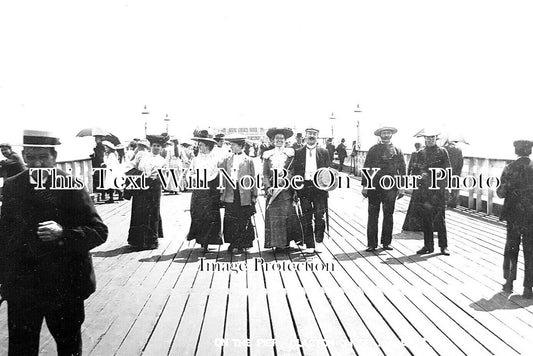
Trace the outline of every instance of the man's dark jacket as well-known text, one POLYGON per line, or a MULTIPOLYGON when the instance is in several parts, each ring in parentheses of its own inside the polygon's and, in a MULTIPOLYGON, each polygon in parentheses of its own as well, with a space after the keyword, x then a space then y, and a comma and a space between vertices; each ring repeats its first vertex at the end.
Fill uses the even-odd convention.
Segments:
MULTIPOLYGON (((4 198, 0 220, 0 282, 2 289, 2 296, 8 300, 25 296, 42 298, 85 299, 96 290, 95 276, 89 251, 107 240, 108 228, 98 215, 86 190, 34 190, 35 185, 29 183, 29 171, 27 170, 5 181, 4 198), (44 242, 37 237, 38 222, 55 221, 63 227, 63 235, 58 241, 44 242)), ((66 176, 65 172, 57 171, 59 175, 66 176)), ((49 186, 51 177, 45 185, 49 186)))
MULTIPOLYGON (((293 165, 294 165, 294 174, 299 175, 305 178, 306 153, 308 155, 307 146, 303 147, 295 152, 295 157, 293 165)), ((315 149, 316 149, 316 155, 317 169, 325 167, 330 167, 331 161, 327 150, 317 145, 315 149)))
POLYGON ((496 192, 500 198, 505 198, 500 219, 517 224, 521 226, 533 226, 533 163, 530 158, 523 156, 512 162, 504 168, 501 177, 501 183, 496 192))

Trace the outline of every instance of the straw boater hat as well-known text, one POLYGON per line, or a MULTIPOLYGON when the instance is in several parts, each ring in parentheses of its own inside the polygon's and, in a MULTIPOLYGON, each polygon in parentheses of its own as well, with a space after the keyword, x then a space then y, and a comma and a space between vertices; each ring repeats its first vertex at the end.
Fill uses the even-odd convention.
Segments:
POLYGON ((286 139, 290 138, 293 134, 293 132, 291 129, 287 128, 270 128, 267 132, 266 134, 272 141, 276 135, 279 134, 283 134, 285 138, 286 139))
POLYGON ((117 148, 114 144, 109 141, 105 140, 106 141, 102 141, 102 145, 109 147, 111 149, 116 150, 117 148))
POLYGON ((304 131, 309 132, 314 132, 318 133, 319 131, 318 129, 312 128, 308 128, 304 131))
POLYGON ((225 140, 231 143, 245 143, 246 139, 246 136, 236 133, 232 133, 225 137, 225 140))
POLYGON ((209 142, 216 143, 216 142, 213 137, 214 136, 207 131, 209 130, 195 130, 194 132, 194 136, 196 136, 190 139, 199 142, 209 142))
POLYGON ((318 188, 325 191, 331 191, 337 188, 338 186, 338 172, 330 168, 325 168, 327 169, 320 169, 317 174, 318 174, 317 178, 318 188), (333 179, 333 182, 330 181, 333 179))
POLYGON ((23 135, 23 147, 55 147, 61 144, 58 136, 48 131, 28 130, 24 130, 23 135))
POLYGON ((382 131, 387 130, 391 131, 393 135, 394 134, 397 133, 397 129, 394 127, 385 125, 381 125, 378 129, 374 131, 374 135, 376 136, 380 136, 382 131))

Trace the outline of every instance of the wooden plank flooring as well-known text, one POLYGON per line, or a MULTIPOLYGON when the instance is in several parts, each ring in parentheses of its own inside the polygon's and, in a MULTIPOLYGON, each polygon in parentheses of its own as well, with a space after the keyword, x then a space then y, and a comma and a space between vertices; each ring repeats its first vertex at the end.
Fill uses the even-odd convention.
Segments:
MULTIPOLYGON (((275 253, 263 248, 264 224, 264 202, 261 197, 254 220, 257 237, 253 248, 244 253, 228 255, 227 245, 215 246, 204 256, 199 246, 185 239, 190 223, 189 208, 190 194, 163 195, 162 208, 165 235, 158 250, 135 252, 126 247, 131 202, 98 205, 97 209, 111 230, 108 242, 92 251, 99 289, 86 301, 86 320, 83 326, 84 355, 93 355, 432 355, 533 355, 533 301, 522 299, 523 257, 520 253, 516 293, 509 295, 501 292, 503 251, 505 240, 505 226, 492 217, 474 214, 463 208, 446 211, 451 256, 432 255, 419 257, 415 252, 423 245, 421 233, 401 232, 409 197, 397 201, 392 251, 365 252, 366 238, 367 201, 361 196, 359 187, 354 184, 350 187, 330 192, 330 229, 319 254, 315 255, 296 247, 275 253), (283 264, 328 266, 331 270, 278 270, 274 266, 283 264), (202 270, 202 266, 233 266, 235 270, 202 270), (255 269, 262 261, 269 269, 255 269)), ((7 354, 7 309, 5 304, 0 307, 0 355, 7 354)), ((55 343, 43 323, 41 354, 55 354, 55 343)))

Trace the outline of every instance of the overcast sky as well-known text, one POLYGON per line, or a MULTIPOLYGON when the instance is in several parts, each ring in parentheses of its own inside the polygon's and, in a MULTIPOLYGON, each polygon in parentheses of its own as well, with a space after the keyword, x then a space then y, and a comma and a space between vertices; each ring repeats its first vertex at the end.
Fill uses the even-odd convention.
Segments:
POLYGON ((399 131, 393 140, 406 151, 411 151, 414 133, 427 124, 465 135, 471 144, 465 147, 465 153, 490 156, 501 155, 513 157, 512 140, 520 138, 533 139, 533 6, 530 1, 288 1, 17 1, 0 3, 0 139, 20 143, 22 128, 51 128, 66 136, 72 136, 82 128, 96 125, 108 129, 124 139, 142 135, 144 131, 143 105, 149 105, 148 130, 155 133, 164 130, 163 116, 169 114, 171 134, 188 138, 196 126, 296 126, 299 130, 311 125, 322 130, 321 135, 330 136, 332 121, 336 138, 344 137, 349 141, 356 138, 355 121, 360 119, 363 148, 376 142, 372 133, 382 122, 396 126, 399 131), (362 114, 353 113, 359 103, 362 114), (332 111, 336 119, 330 121, 332 111))

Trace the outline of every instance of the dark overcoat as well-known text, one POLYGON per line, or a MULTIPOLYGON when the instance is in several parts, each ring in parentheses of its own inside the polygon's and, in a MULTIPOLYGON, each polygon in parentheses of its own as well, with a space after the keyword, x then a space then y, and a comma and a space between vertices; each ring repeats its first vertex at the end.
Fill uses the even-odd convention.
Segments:
MULTIPOLYGON (((0 220, 0 283, 2 287, 2 296, 8 300, 12 298, 35 297, 46 300, 55 299, 85 299, 96 290, 95 276, 89 251, 93 248, 105 242, 109 231, 98 214, 86 190, 49 190, 51 178, 44 185, 48 188, 41 190, 34 189, 35 185, 30 183, 28 170, 6 180, 4 187, 4 197, 0 220), (42 242, 37 235, 38 223, 53 220, 63 227, 63 236, 58 240, 51 242, 42 242)), ((58 175, 65 177, 65 173, 58 170, 58 175)))

